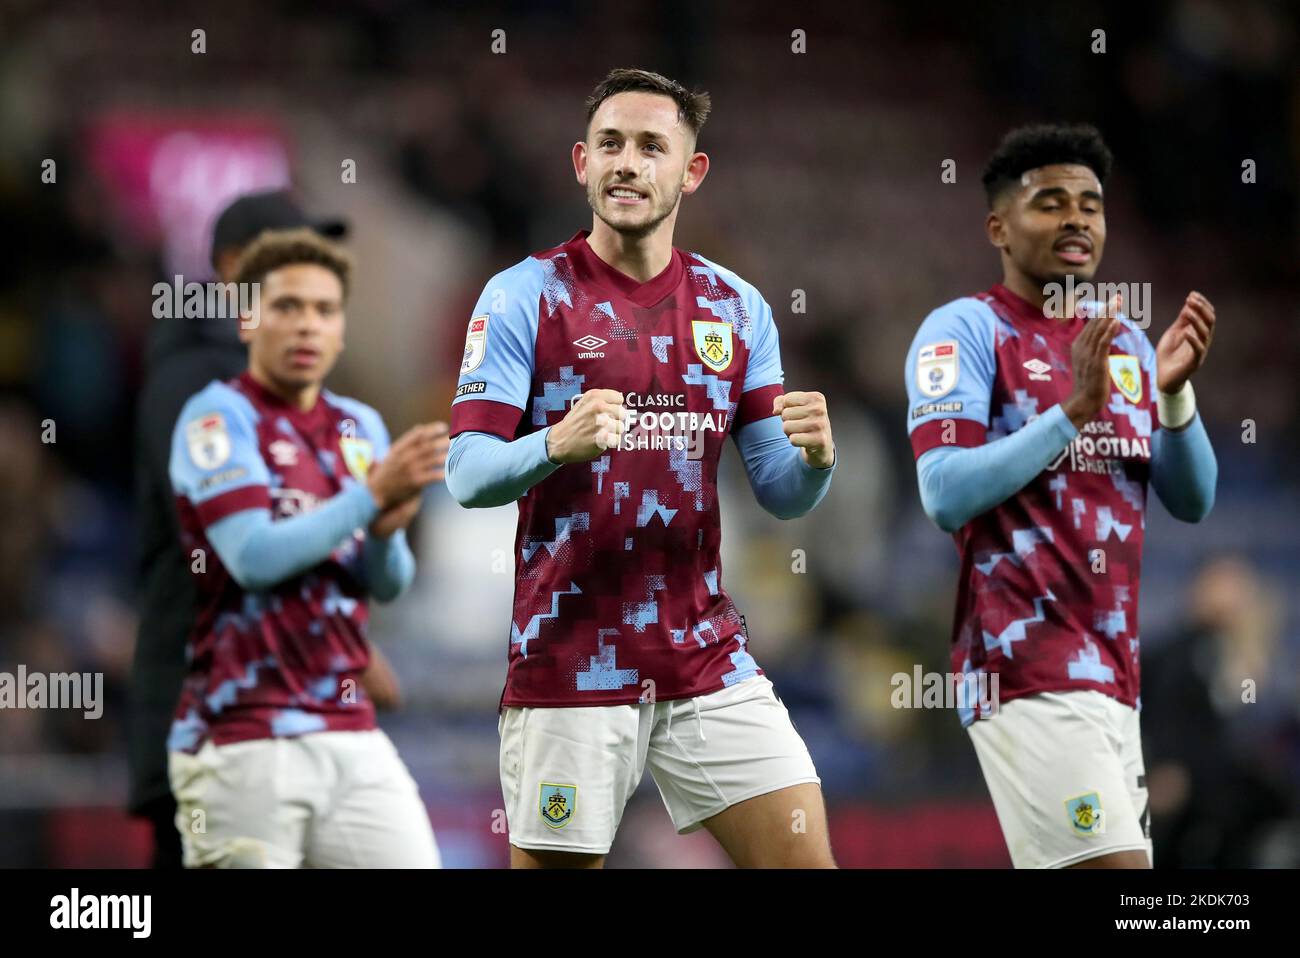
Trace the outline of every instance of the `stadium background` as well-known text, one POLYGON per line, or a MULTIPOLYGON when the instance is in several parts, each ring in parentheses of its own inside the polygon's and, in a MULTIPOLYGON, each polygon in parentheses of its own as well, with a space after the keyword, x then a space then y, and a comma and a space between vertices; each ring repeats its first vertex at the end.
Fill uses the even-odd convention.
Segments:
MULTIPOLYGON (((582 97, 612 65, 645 65, 713 93, 715 111, 700 141, 715 165, 703 190, 684 204, 677 239, 755 282, 775 308, 789 387, 826 392, 842 459, 832 492, 812 516, 783 524, 755 505, 733 450, 723 460, 724 581, 750 623, 753 653, 772 676, 819 765, 838 859, 848 866, 997 866, 1009 863, 972 749, 951 713, 890 708, 892 673, 945 669, 956 565, 952 543, 921 514, 904 423, 903 354, 928 310, 999 279, 997 259, 983 238, 979 169, 1001 133, 1014 122, 1078 118, 1099 124, 1118 159, 1107 197, 1110 238, 1101 280, 1152 283, 1154 341, 1191 287, 1216 303, 1220 327, 1196 392, 1221 464, 1217 508, 1202 526, 1181 526, 1153 503, 1143 575, 1144 676, 1166 690, 1143 714, 1159 865, 1300 865, 1300 490, 1296 481, 1300 340, 1300 77, 1295 6, 1258 0, 1056 4, 1008 3, 977 9, 807 2, 796 5, 514 3, 493 12, 435 12, 408 0, 278 2, 219 4, 7 3, 0 12, 0 217, 8 242, 0 279, 0 670, 103 671, 107 704, 99 722, 72 713, 0 710, 0 865, 134 865, 148 860, 146 829, 126 818, 122 706, 135 631, 131 467, 133 408, 156 280, 202 276, 211 217, 238 192, 292 183, 311 211, 348 216, 360 271, 349 313, 348 350, 330 386, 378 406, 393 431, 448 412, 469 308, 491 274, 591 223, 567 156, 582 127, 582 97), (1257 703, 1240 704, 1240 679, 1258 682, 1257 703), (57 161, 57 183, 40 183, 43 159, 57 161), (806 30, 807 53, 791 53, 793 29, 806 30), (1256 161, 1258 182, 1242 184, 1243 159, 1256 161), (206 30, 206 53, 191 53, 193 29, 206 30), (956 160, 956 183, 940 182, 943 160, 956 160), (343 160, 356 161, 356 183, 341 183, 343 160), (55 421, 57 442, 40 442, 45 419, 55 421), (1105 30, 1106 53, 1091 53, 1096 29, 1105 30)), ((448 865, 504 865, 494 712, 502 683, 515 507, 465 512, 441 488, 429 497, 415 541, 421 574, 411 595, 378 615, 373 636, 399 668, 406 705, 382 720, 421 785, 448 865)), ((675 839, 649 776, 626 815, 610 865, 715 865, 724 860, 705 833, 675 839)))

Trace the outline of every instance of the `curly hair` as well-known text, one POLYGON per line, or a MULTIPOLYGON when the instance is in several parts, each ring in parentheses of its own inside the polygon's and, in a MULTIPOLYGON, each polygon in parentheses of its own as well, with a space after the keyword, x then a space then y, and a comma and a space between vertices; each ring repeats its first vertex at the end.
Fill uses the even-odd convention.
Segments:
POLYGON ((1013 129, 1005 135, 986 165, 982 180, 990 208, 1004 191, 1019 184, 1022 173, 1051 164, 1077 164, 1089 167, 1103 184, 1111 169, 1112 155, 1095 126, 1084 124, 1034 124, 1013 129))
POLYGON ((268 230, 261 233, 242 253, 236 267, 235 282, 239 284, 261 282, 267 274, 285 266, 301 264, 316 264, 331 270, 340 279, 344 300, 348 294, 353 264, 351 256, 338 246, 307 227, 287 230, 268 230))

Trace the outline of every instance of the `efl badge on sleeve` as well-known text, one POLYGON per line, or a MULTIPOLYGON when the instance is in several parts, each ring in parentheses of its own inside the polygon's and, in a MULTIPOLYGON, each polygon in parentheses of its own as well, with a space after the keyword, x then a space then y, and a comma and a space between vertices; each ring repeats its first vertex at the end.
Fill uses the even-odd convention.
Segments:
POLYGON ((1132 403, 1137 404, 1141 402, 1143 393, 1142 386, 1141 370, 1138 360, 1135 356, 1127 354, 1113 354, 1108 357, 1110 377, 1123 396, 1132 403))
POLYGON ((1094 792, 1064 801, 1068 816, 1075 833, 1082 835, 1096 835, 1104 832, 1103 813, 1098 793, 1094 792))
POLYGON ((348 436, 341 436, 339 440, 340 452, 349 471, 355 479, 361 482, 365 481, 374 458, 373 446, 369 440, 348 436))
POLYGON ((544 821, 550 828, 561 828, 569 822, 574 814, 576 803, 576 786, 550 783, 542 783, 540 789, 539 810, 544 821))
POLYGON ((204 470, 215 469, 224 463, 231 455, 231 443, 223 415, 219 413, 209 413, 189 422, 186 427, 186 435, 189 454, 195 465, 204 470))
POLYGON ((728 323, 708 321, 692 321, 694 342, 697 354, 704 364, 715 372, 721 372, 728 368, 732 360, 732 327, 728 323))
POLYGON ((468 328, 461 370, 462 374, 470 372, 478 368, 481 364, 485 355, 489 316, 485 314, 471 319, 468 328))
POLYGON ((922 346, 917 357, 916 371, 918 388, 923 395, 930 398, 935 398, 948 394, 957 383, 959 367, 958 343, 954 340, 922 346))

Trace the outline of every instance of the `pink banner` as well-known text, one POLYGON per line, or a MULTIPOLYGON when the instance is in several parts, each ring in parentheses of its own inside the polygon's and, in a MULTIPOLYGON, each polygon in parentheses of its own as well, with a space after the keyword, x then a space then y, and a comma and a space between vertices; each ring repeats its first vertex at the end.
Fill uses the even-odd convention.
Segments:
POLYGON ((87 131, 87 153, 109 196, 119 227, 136 242, 161 245, 166 273, 196 280, 209 277, 211 230, 216 217, 232 199, 247 193, 290 186, 290 151, 286 136, 268 119, 230 115, 197 117, 180 115, 162 116, 139 113, 115 113, 96 120, 87 131))

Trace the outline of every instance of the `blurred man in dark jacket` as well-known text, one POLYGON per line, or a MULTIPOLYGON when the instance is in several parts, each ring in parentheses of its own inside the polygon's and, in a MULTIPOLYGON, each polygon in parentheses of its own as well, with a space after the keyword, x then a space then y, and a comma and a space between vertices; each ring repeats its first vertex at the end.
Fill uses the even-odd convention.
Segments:
POLYGON ((1190 585, 1185 604, 1187 615, 1172 637, 1143 662, 1142 701, 1160 719, 1144 729, 1150 757, 1148 771, 1153 836, 1161 854, 1156 857, 1156 868, 1296 867, 1297 834, 1294 765, 1290 758, 1296 727, 1296 672, 1288 668, 1282 648, 1279 604, 1253 564, 1241 555, 1226 554, 1205 561, 1190 585))
MULTIPOLYGON (((154 866, 181 868, 181 845, 174 819, 176 808, 168 783, 166 741, 186 667, 185 650, 193 615, 194 590, 186 556, 182 551, 168 465, 173 430, 184 402, 213 380, 230 380, 246 368, 248 359, 235 320, 180 316, 156 320, 148 342, 146 376, 137 405, 136 486, 140 580, 140 622, 132 673, 128 724, 129 812, 152 823, 155 843, 154 866)), ((234 267, 242 250, 264 230, 309 227, 328 237, 341 238, 348 230, 342 220, 311 221, 285 191, 242 196, 225 209, 214 224, 212 262, 218 281, 228 283, 234 280, 234 267)), ((399 694, 396 680, 385 658, 372 646, 372 664, 363 677, 364 687, 378 708, 394 708, 399 694)))

